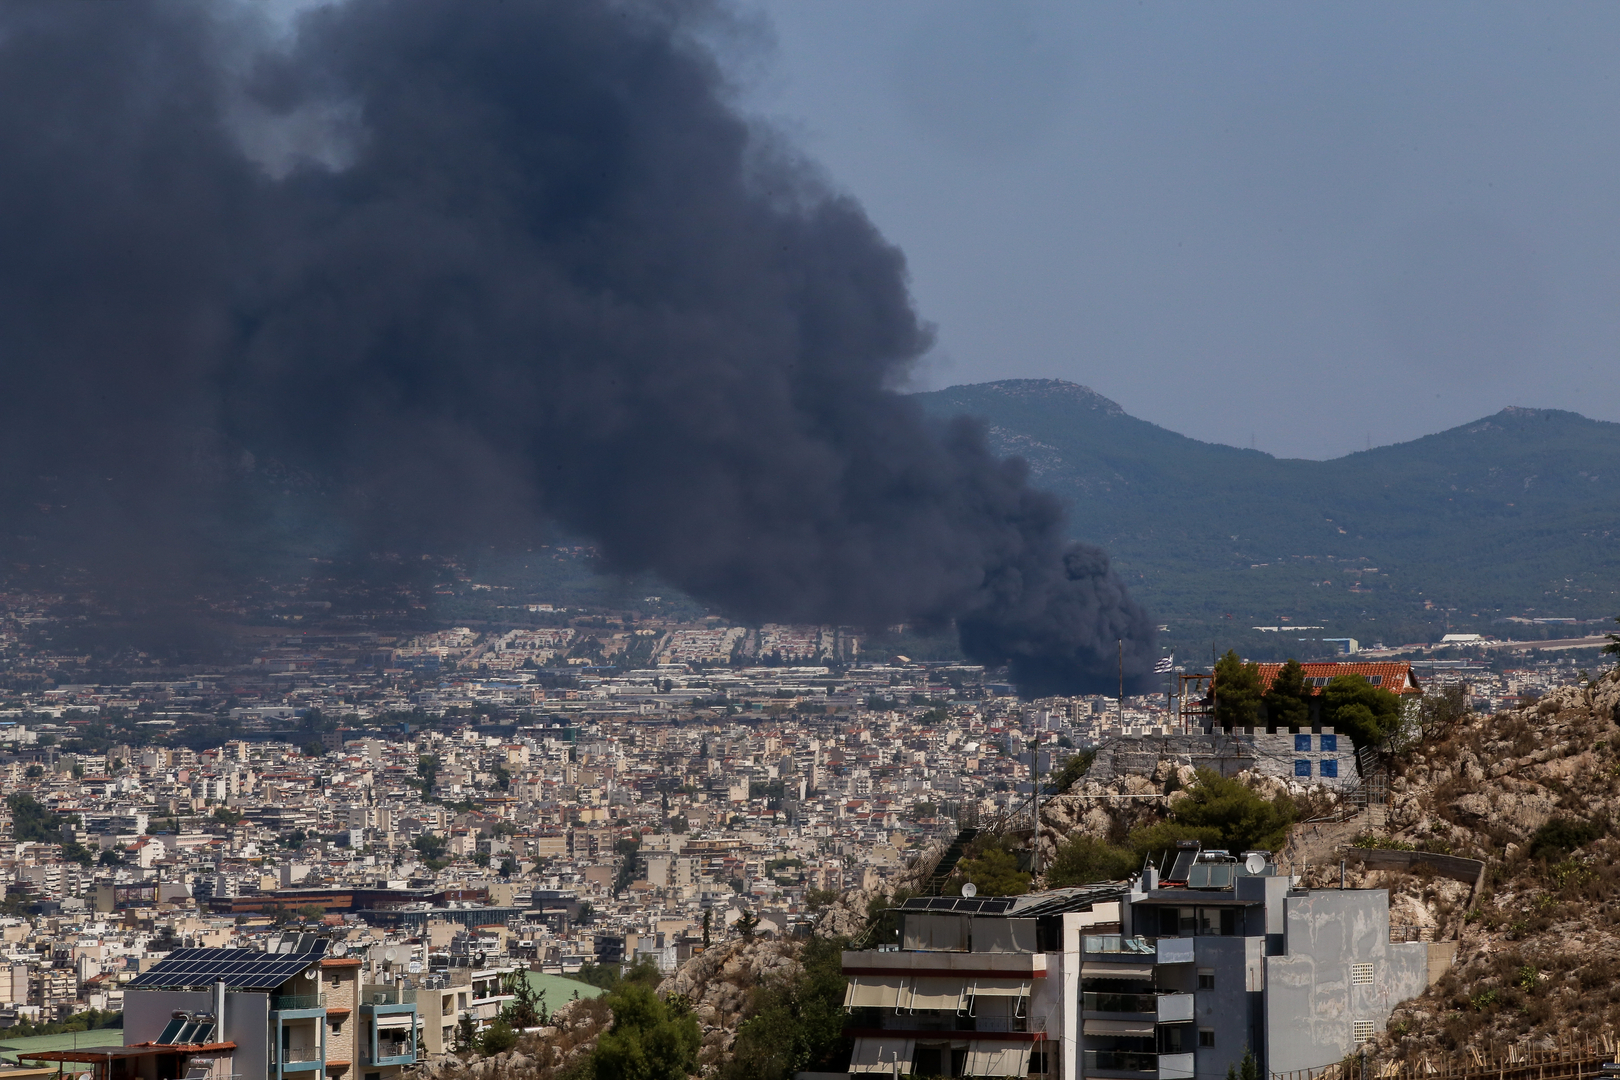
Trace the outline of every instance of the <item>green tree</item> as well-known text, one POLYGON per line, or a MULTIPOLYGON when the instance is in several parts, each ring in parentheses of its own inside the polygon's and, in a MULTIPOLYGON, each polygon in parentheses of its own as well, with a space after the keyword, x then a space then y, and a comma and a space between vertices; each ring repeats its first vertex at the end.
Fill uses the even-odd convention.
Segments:
POLYGON ((1268 719, 1268 725, 1275 728, 1286 728, 1295 732, 1309 723, 1309 689, 1306 685, 1303 669, 1297 660, 1290 658, 1274 678, 1263 699, 1268 719))
POLYGON ((802 967, 798 977, 769 982, 755 989, 746 1008, 749 1015, 739 1027, 732 1058, 719 1069, 715 1080, 788 1080, 799 1071, 841 1072, 848 1060, 850 1043, 844 1036, 845 1013, 842 1006, 848 982, 841 969, 841 951, 847 943, 840 938, 810 938, 798 958, 802 967))
POLYGON ((33 842, 52 843, 61 841, 61 825, 59 817, 27 793, 20 793, 6 797, 6 803, 12 817, 14 840, 21 842, 33 842))
MULTIPOLYGON (((1611 633, 1604 635, 1610 643, 1601 650, 1602 654, 1613 655, 1620 655, 1620 635, 1611 633)), ((1620 624, 1620 616, 1616 616, 1615 621, 1620 624)))
POLYGON ((442 857, 447 849, 449 843, 444 837, 431 833, 423 833, 411 842, 411 847, 427 859, 436 859, 442 857))
POLYGON ((1216 725, 1227 728, 1238 726, 1250 727, 1258 725, 1260 716, 1261 686, 1258 664, 1245 664, 1235 650, 1230 650, 1215 664, 1214 679, 1214 690, 1216 701, 1216 725))
POLYGON ((304 743, 302 750, 303 756, 310 758, 318 758, 323 756, 325 752, 324 744, 318 741, 311 741, 304 743))
POLYGON ((1096 750, 1088 750, 1069 755, 1065 760, 1061 769, 1055 773, 1048 786, 1049 792, 1064 793, 1075 783, 1088 772, 1096 757, 1096 750))
POLYGON ((1323 721, 1340 733, 1349 734, 1356 747, 1379 746, 1400 728, 1401 704, 1398 695, 1382 687, 1374 687, 1361 675, 1338 675, 1329 682, 1324 693, 1323 721))
POLYGON ((439 762, 438 758, 433 755, 419 755, 417 769, 419 780, 424 795, 430 795, 435 785, 439 762))
POLYGON ((958 879, 953 885, 951 891, 959 895, 962 882, 972 882, 981 896, 1013 896, 1028 893, 1030 886, 1030 875, 1020 868, 1018 854, 1008 839, 1000 837, 988 837, 982 845, 976 840, 972 854, 962 859, 953 877, 958 879))
POLYGON ((1083 834, 1074 834, 1059 846, 1046 872, 1046 884, 1052 888, 1060 888, 1102 881, 1123 880, 1133 874, 1141 865, 1132 851, 1083 834))
POLYGON ((504 878, 511 878, 520 875, 520 866, 516 859, 510 856, 508 856, 502 859, 498 869, 499 874, 504 878))
POLYGON ((233 827, 246 819, 246 815, 225 807, 221 807, 214 810, 213 815, 215 821, 227 827, 233 827))
POLYGON ((526 971, 514 971, 502 977, 503 993, 513 996, 513 1000, 503 1011, 503 1017, 512 1028, 519 1029, 541 1026, 546 1022, 545 990, 536 990, 526 971))
POLYGON ((1229 1065, 1226 1076, 1226 1080, 1260 1080, 1260 1074, 1257 1061, 1252 1051, 1246 1047, 1243 1057, 1240 1062, 1229 1065))
POLYGON ((518 1035, 504 1019, 497 1018, 482 1034, 479 1040, 480 1050, 484 1056, 492 1056, 510 1050, 517 1043, 518 1035))
MULTIPOLYGON (((1223 777, 1211 770, 1198 769, 1196 784, 1189 788, 1188 797, 1178 802, 1172 812, 1172 821, 1176 827, 1189 831, 1207 830, 1214 845, 1235 853, 1255 849, 1277 852, 1285 845, 1289 828, 1297 819, 1297 807, 1287 795, 1280 795, 1268 802, 1236 780, 1223 777)), ((1143 845, 1136 842, 1133 832, 1133 847, 1146 851, 1143 845)), ((1197 835, 1190 835, 1183 838, 1204 838, 1197 835)))
POLYGON ((457 1053, 468 1054, 479 1052, 480 1038, 477 1022, 469 1012, 464 1012, 457 1023, 455 1047, 457 1053))
POLYGON ((626 983, 610 994, 608 1003, 613 1015, 612 1027, 600 1037, 591 1061, 594 1080, 684 1080, 698 1069, 697 1052, 701 1043, 701 1032, 696 1019, 683 999, 660 1000, 652 989, 641 983, 626 983))
POLYGON ((704 949, 708 949, 711 944, 712 910, 706 909, 703 914, 702 927, 702 942, 704 949))
POLYGON ((745 941, 752 941, 755 936, 759 922, 759 915, 749 911, 744 911, 739 916, 734 925, 745 941))
POLYGON ((1285 794, 1268 802, 1235 780, 1224 778, 1210 770, 1200 769, 1187 797, 1176 804, 1167 819, 1133 829, 1122 846, 1082 835, 1072 836, 1060 846, 1048 872, 1048 885, 1059 887, 1129 877, 1150 856, 1174 847, 1178 841, 1197 840, 1205 847, 1239 853, 1246 850, 1278 851, 1286 842, 1288 829, 1297 818, 1297 807, 1285 794))

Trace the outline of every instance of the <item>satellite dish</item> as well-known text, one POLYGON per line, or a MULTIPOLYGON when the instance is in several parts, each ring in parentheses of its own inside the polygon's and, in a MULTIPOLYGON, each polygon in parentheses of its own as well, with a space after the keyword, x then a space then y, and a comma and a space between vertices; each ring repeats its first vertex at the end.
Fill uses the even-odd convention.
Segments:
POLYGON ((962 896, 968 898, 974 898, 977 894, 977 888, 974 883, 968 882, 962 886, 962 896))
POLYGON ((397 960, 399 958, 398 949, 390 948, 385 951, 384 956, 385 960, 392 962, 397 960))
POLYGON ((332 954, 337 957, 341 957, 345 956, 348 950, 347 945, 341 942, 337 942, 332 947, 332 954))
POLYGON ((1251 852, 1245 859, 1245 868, 1248 873, 1252 875, 1259 875, 1263 873, 1265 869, 1266 863, 1265 857, 1261 854, 1257 852, 1251 852))
POLYGON ((315 980, 318 976, 318 972, 313 966, 304 972, 304 978, 307 980, 315 980))

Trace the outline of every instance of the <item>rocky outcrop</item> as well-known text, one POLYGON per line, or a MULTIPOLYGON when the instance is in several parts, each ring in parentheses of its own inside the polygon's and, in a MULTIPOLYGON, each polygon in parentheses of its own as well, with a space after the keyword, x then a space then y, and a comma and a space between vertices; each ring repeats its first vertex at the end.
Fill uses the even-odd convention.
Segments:
POLYGON ((1426 873, 1392 875, 1352 868, 1349 883, 1391 888, 1392 923, 1433 927, 1441 937, 1456 939, 1456 964, 1427 993, 1397 1007, 1377 1050, 1385 1058, 1413 1060, 1426 1053, 1550 1047, 1562 1038, 1620 1029, 1620 991, 1614 990, 1620 955, 1620 838, 1610 834, 1611 825, 1620 825, 1620 731, 1615 725, 1620 676, 1612 672, 1595 681, 1562 687, 1524 709, 1471 718, 1403 754, 1394 763, 1387 832, 1361 842, 1485 859, 1488 867, 1480 889, 1426 873))
POLYGON ((704 1040, 699 1059, 711 1067, 730 1053, 753 988, 767 982, 794 979, 802 969, 797 959, 798 946, 795 942, 775 939, 732 942, 694 956, 658 987, 659 996, 682 995, 690 1004, 700 1024, 704 1040))

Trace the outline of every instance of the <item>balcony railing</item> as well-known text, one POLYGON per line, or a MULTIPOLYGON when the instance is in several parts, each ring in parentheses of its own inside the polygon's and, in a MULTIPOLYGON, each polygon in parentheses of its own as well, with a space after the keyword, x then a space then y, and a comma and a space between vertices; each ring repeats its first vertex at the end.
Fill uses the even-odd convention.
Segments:
POLYGON ((973 1024, 972 1030, 983 1032, 1044 1032, 1046 1028, 1046 1017, 1041 1015, 1018 1017, 984 1017, 968 1018, 973 1024))
POLYGON ((1193 1053, 1163 1054, 1125 1051, 1089 1050, 1084 1052, 1084 1067, 1087 1075, 1106 1073, 1156 1080, 1190 1080, 1194 1075, 1194 1057, 1193 1053))
POLYGON ((322 1060, 320 1047, 316 1045, 308 1046, 294 1046, 282 1048, 278 1062, 285 1068, 314 1064, 319 1064, 322 1060))
POLYGON ((1082 1008, 1086 1011, 1120 1013, 1153 1014, 1157 1012, 1157 995, 1149 994, 1134 994, 1087 992, 1082 994, 1082 1008))
POLYGON ((414 1052, 410 1040, 386 1041, 380 1040, 377 1049, 377 1057, 371 1064, 384 1065, 406 1063, 414 1060, 414 1052))
POLYGON ((1135 994, 1119 993, 1087 992, 1082 994, 1082 1008, 1087 1012, 1120 1013, 1154 1016, 1159 1022, 1173 1022, 1193 1019, 1194 995, 1183 993, 1135 994))
POLYGON ((1158 1060, 1159 1055, 1151 1053, 1101 1050, 1088 1050, 1084 1052, 1086 1072, 1089 1074, 1095 1071, 1130 1073, 1157 1077, 1159 1065, 1158 1060))
POLYGON ((1155 937, 1112 935, 1083 935, 1083 948, 1086 953, 1125 959, 1140 959, 1158 963, 1186 963, 1194 960, 1196 939, 1192 937, 1155 937))
POLYGON ((1085 952, 1103 954, 1129 954, 1150 957, 1156 954, 1155 939, 1139 936, 1111 935, 1084 935, 1083 947, 1085 952))
POLYGON ((312 995, 281 995, 271 998, 271 1011, 288 1011, 317 1009, 325 1006, 325 994, 314 994, 312 995))

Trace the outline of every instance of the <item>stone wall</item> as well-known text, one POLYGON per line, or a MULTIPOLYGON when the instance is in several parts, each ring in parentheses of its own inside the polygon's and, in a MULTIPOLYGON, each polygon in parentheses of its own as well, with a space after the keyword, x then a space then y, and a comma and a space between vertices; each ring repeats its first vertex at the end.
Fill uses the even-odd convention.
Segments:
POLYGON ((1210 769, 1226 777, 1248 770, 1287 781, 1348 791, 1360 783, 1350 737, 1336 734, 1331 727, 1311 732, 1269 734, 1259 729, 1239 729, 1230 732, 1215 730, 1197 733, 1116 738, 1098 747, 1096 759, 1086 777, 1104 784, 1127 776, 1153 776, 1162 762, 1210 769))

